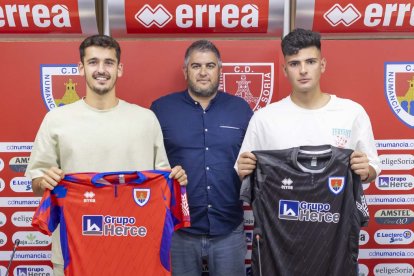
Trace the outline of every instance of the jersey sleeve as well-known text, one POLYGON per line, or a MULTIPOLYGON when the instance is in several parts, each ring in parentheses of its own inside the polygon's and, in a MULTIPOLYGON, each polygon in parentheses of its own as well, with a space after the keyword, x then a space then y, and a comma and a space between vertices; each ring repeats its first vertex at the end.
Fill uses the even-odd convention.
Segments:
POLYGON ((364 193, 361 181, 360 176, 354 173, 352 173, 353 187, 354 197, 356 206, 358 210, 359 219, 361 227, 367 226, 369 221, 369 212, 368 207, 364 193))
POLYGON ((251 204, 252 200, 252 180, 254 177, 254 172, 249 176, 245 177, 242 182, 240 192, 240 200, 247 203, 247 204, 251 204))
POLYGON ((174 231, 184 227, 191 227, 190 219, 190 215, 188 202, 187 198, 186 187, 181 185, 173 178, 173 188, 171 208, 174 224, 174 231))
POLYGON ((50 190, 46 190, 38 207, 33 217, 32 222, 32 226, 36 229, 45 234, 50 236, 57 227, 59 223, 60 209, 57 205, 57 201, 56 197, 52 194, 50 190))

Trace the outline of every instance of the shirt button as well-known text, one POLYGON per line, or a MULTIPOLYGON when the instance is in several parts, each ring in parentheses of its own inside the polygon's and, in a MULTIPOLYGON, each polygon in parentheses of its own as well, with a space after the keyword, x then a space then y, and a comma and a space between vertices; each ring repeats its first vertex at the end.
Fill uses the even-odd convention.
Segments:
POLYGON ((207 170, 211 169, 207 166, 206 169, 207 170))
POLYGON ((206 128, 205 131, 206 132, 209 130, 206 128))
POLYGON ((210 190, 212 188, 209 186, 207 186, 207 189, 210 190))
POLYGON ((209 203, 208 208, 211 208, 213 206, 210 204, 209 203))
POLYGON ((196 106, 197 104, 198 106, 198 102, 194 102, 196 106))
POLYGON ((209 150, 208 146, 207 148, 206 146, 205 150, 209 150))
POLYGON ((206 111, 203 111, 204 114, 206 114, 206 111))

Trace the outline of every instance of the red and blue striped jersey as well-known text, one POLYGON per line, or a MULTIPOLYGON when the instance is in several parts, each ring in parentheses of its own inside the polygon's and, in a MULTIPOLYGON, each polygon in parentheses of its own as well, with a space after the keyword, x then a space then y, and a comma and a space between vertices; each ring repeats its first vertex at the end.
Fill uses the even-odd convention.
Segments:
POLYGON ((170 247, 173 231, 180 228, 190 226, 190 219, 185 187, 179 185, 177 181, 168 178, 169 171, 155 171, 129 172, 85 173, 68 174, 52 191, 46 191, 39 206, 34 215, 32 225, 44 233, 50 235, 60 223, 60 237, 64 261, 65 275, 170 275, 170 247))

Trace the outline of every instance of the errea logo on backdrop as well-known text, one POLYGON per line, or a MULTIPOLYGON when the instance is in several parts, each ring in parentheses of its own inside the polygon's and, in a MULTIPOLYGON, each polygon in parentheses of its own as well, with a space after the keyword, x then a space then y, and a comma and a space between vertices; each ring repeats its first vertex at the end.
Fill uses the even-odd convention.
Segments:
POLYGON ((198 1, 189 0, 179 3, 169 0, 160 0, 155 3, 149 3, 139 1, 131 1, 126 4, 125 13, 128 33, 141 33, 148 32, 148 28, 157 33, 180 33, 185 32, 196 33, 215 33, 244 32, 267 33, 269 1, 263 0, 248 1, 244 0, 233 1, 229 0, 221 1, 209 1, 209 4, 203 4, 198 1))
MULTIPOLYGON (((186 29, 187 28, 195 27, 200 28, 206 27, 211 28, 221 27, 230 29, 239 27, 246 28, 257 28, 259 20, 259 9, 257 5, 247 4, 240 8, 236 5, 232 4, 225 5, 215 4, 200 4, 193 6, 182 4, 177 7, 175 11, 175 23, 177 27, 186 29)), ((135 19, 146 27, 150 27, 155 24, 157 27, 162 28, 174 18, 164 6, 160 4, 153 8, 147 4, 136 14, 135 19)))
POLYGON ((140 23, 147 28, 151 27, 151 26, 155 25, 160 28, 164 27, 173 17, 172 16, 165 7, 161 5, 157 5, 154 9, 149 5, 147 4, 135 15, 135 19, 140 23))
POLYGON ((23 0, 6 2, 14 2, 14 4, 0 4, 0 33, 50 33, 54 32, 77 33, 81 32, 78 5, 77 1, 70 0, 48 1, 42 1, 45 3, 32 3, 35 1, 23 0))
POLYGON ((69 27, 71 26, 69 10, 67 6, 59 4, 56 4, 50 7, 42 4, 6 4, 1 6, 0 7, 0 27, 15 27, 19 26, 22 28, 30 28, 32 26, 43 28, 54 26, 58 28, 69 27))
MULTIPOLYGON (((334 27, 339 25, 350 26, 352 25, 361 19, 360 25, 371 28, 376 27, 410 27, 414 26, 414 14, 413 16, 414 6, 411 2, 403 3, 401 0, 401 3, 369 3, 368 5, 364 5, 364 1, 351 4, 344 1, 337 1, 342 3, 337 3, 332 6, 324 13, 323 17, 330 25, 334 27)), ((399 30, 403 32, 407 30, 399 30)))
POLYGON ((360 12, 351 4, 349 4, 344 8, 340 5, 339 4, 335 4, 329 11, 324 14, 324 18, 333 26, 335 26, 342 23, 346 26, 352 25, 352 24, 358 20, 361 16, 360 12))

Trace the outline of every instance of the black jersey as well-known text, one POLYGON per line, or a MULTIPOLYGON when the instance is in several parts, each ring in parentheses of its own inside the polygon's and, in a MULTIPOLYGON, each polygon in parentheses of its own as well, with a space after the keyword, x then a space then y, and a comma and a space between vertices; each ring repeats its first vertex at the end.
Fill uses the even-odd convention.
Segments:
POLYGON ((252 205, 254 217, 254 239, 252 253, 252 269, 253 275, 273 276, 340 276, 357 275, 358 244, 360 227, 368 223, 369 215, 361 183, 360 177, 353 173, 350 167, 349 161, 352 150, 326 146, 319 146, 301 147, 282 150, 254 151, 257 161, 256 171, 244 181, 241 192, 241 198, 252 205), (258 234, 261 241, 255 240, 258 234))

